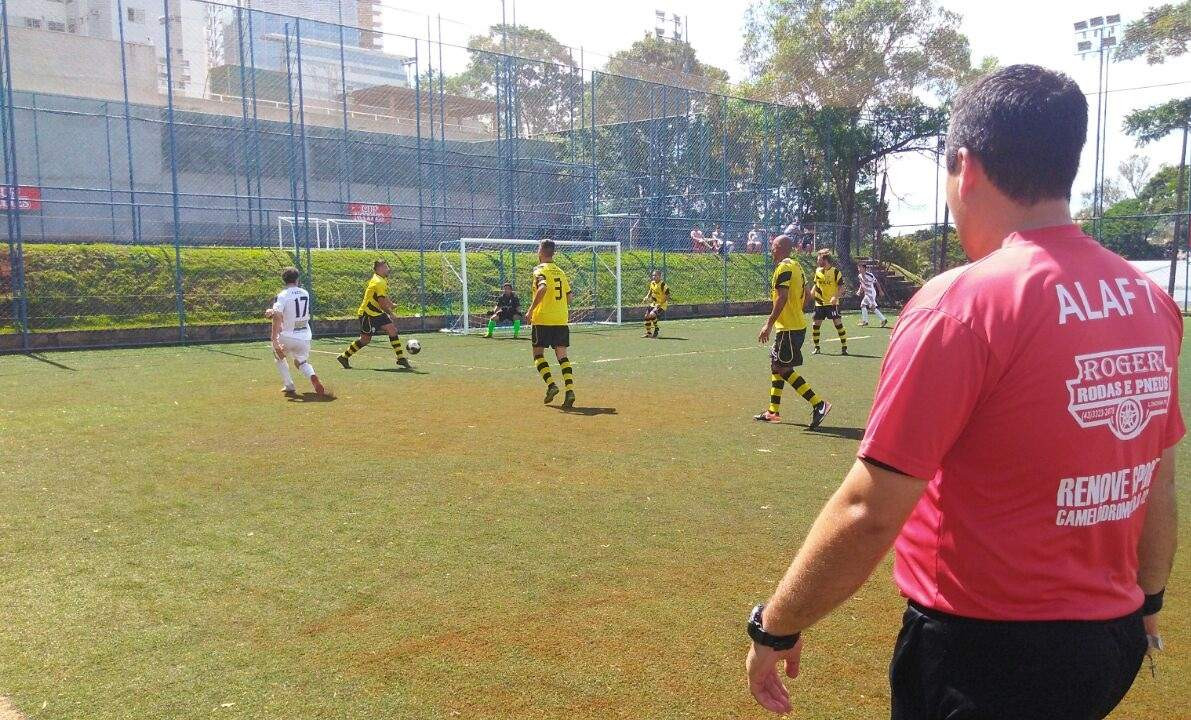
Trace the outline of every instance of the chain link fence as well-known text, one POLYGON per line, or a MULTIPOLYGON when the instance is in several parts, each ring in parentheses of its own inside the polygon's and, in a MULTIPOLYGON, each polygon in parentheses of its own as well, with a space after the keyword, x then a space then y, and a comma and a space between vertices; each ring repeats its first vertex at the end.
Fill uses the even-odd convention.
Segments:
POLYGON ((0 346, 11 350, 42 346, 37 336, 53 334, 55 347, 213 339, 245 334, 276 291, 281 267, 298 266, 319 322, 352 317, 375 257, 390 260, 398 309, 415 329, 449 324, 449 292, 443 288, 441 247, 462 237, 582 240, 619 243, 623 249, 625 304, 639 303, 650 271, 662 269, 680 302, 727 314, 768 297, 768 239, 792 225, 804 250, 854 238, 856 257, 875 250, 882 236, 878 200, 841 212, 833 205, 832 143, 814 140, 824 113, 725 95, 659 72, 631 78, 584 66, 570 51, 532 52, 532 32, 501 35, 479 49, 376 30, 199 0, 95 0, 92 13, 59 27, 20 14, 26 6, 1 2, 0 127, 5 242, 0 247, 0 337, 0 346))

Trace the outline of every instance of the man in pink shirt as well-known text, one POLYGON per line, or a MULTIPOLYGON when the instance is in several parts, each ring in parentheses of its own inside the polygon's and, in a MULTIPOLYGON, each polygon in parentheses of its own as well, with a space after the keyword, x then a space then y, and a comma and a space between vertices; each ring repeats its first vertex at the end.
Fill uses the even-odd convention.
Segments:
POLYGON ((892 338, 857 462, 819 516, 773 597, 750 617, 749 686, 760 705, 779 713, 793 707, 777 668, 795 678, 805 631, 858 590, 893 544, 895 582, 908 603, 890 669, 893 719, 1103 718, 1124 698, 1150 645, 1158 645, 1158 613, 1176 547, 1175 446, 1185 432, 1178 402, 1178 365, 1183 325, 1179 310, 1160 288, 1087 236, 1071 220, 1068 203, 1087 129, 1087 101, 1071 79, 1035 66, 1017 65, 993 73, 964 90, 955 103, 947 143, 947 199, 970 264, 933 278, 904 309, 892 338))

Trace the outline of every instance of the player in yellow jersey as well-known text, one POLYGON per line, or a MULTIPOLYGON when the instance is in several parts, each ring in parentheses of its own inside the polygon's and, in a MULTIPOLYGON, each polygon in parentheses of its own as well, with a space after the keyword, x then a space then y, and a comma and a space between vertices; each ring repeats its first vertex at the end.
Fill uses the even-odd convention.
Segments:
POLYGON ((824 319, 831 319, 837 331, 841 344, 841 355, 848 355, 847 336, 839 311, 839 304, 843 289, 843 274, 834 264, 829 250, 823 249, 818 252, 817 268, 814 275, 814 311, 812 335, 814 348, 813 354, 821 354, 821 325, 824 319))
POLYGON ((781 423, 780 404, 784 384, 788 384, 812 406, 812 416, 809 427, 813 429, 820 425, 831 409, 831 404, 820 398, 795 369, 803 363, 801 348, 805 340, 806 320, 803 308, 806 301, 806 283, 801 265, 790 257, 792 242, 788 236, 780 235, 771 240, 771 249, 775 263, 771 284, 772 311, 759 332, 758 342, 768 343, 771 331, 777 330, 771 352, 771 383, 769 408, 754 418, 759 421, 781 423))
POLYGON ((644 338, 657 338, 659 331, 659 319, 665 312, 671 297, 670 289, 663 279, 660 271, 656 270, 652 273, 648 291, 644 300, 650 304, 645 316, 645 333, 644 338))
POLYGON ((544 356, 544 348, 553 348, 560 367, 565 390, 562 407, 568 409, 574 406, 575 400, 573 370, 567 354, 569 343, 569 303, 571 296, 570 282, 565 272, 554 263, 556 247, 552 240, 546 239, 541 241, 538 254, 540 264, 533 269, 534 296, 527 314, 532 324, 532 352, 536 367, 547 387, 544 403, 549 404, 560 391, 552 376, 548 362, 544 356))
POLYGON ((374 263, 373 274, 366 287, 361 305, 358 310, 360 329, 360 338, 352 343, 337 359, 344 369, 351 369, 349 358, 370 342, 373 335, 382 332, 388 335, 392 349, 395 353, 397 365, 404 369, 411 369, 410 363, 404 356, 403 348, 393 318, 395 311, 392 301, 388 298, 388 288, 387 279, 391 270, 386 261, 377 259, 374 263))

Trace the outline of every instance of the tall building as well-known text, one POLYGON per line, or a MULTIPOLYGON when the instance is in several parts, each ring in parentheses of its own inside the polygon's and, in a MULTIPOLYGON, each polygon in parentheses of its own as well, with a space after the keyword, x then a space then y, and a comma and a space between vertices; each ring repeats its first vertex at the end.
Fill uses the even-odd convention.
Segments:
POLYGON ((361 35, 361 46, 368 49, 383 50, 383 21, 380 0, 358 0, 358 25, 363 31, 361 35))

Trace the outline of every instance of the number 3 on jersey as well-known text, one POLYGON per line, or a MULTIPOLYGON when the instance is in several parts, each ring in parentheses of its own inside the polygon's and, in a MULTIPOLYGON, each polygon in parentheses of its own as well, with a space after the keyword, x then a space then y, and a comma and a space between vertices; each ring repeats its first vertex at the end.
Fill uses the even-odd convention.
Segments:
POLYGON ((555 277, 554 282, 556 295, 555 296, 555 300, 561 300, 563 296, 563 282, 561 277, 555 277))

